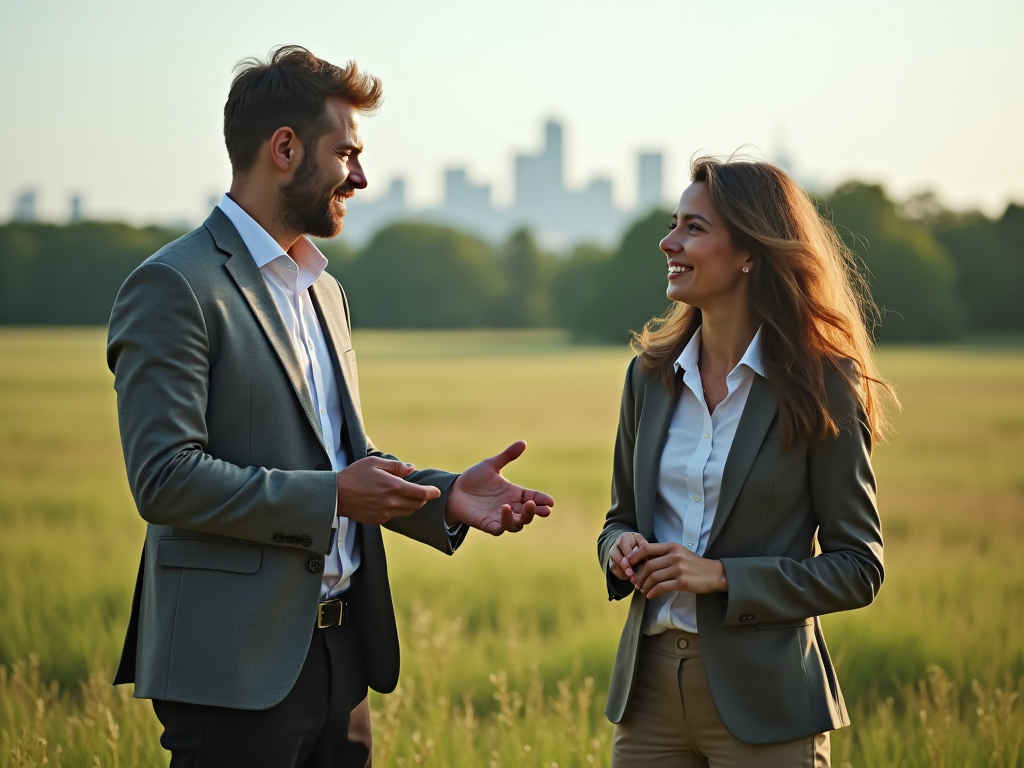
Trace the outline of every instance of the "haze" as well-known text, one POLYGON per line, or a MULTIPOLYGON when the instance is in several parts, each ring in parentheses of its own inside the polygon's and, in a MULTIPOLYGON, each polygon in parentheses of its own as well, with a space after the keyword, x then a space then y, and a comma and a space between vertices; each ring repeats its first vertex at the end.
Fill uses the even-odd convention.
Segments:
POLYGON ((486 3, 457 0, 352 3, 182 0, 172 4, 122 0, 2 3, 0 14, 0 221, 10 217, 15 194, 35 188, 42 218, 65 220, 69 195, 82 194, 87 216, 140 223, 202 220, 210 197, 226 189, 230 176, 221 133, 221 112, 235 62, 281 43, 299 43, 334 63, 351 58, 384 80, 386 101, 379 114, 363 122, 370 198, 382 192, 391 177, 405 176, 414 205, 436 204, 445 167, 466 166, 473 179, 493 183, 497 203, 511 198, 512 153, 537 148, 543 120, 554 116, 566 125, 567 182, 579 186, 596 174, 613 178, 617 202, 631 205, 635 187, 635 154, 642 150, 663 150, 667 156, 666 187, 674 197, 685 186, 687 160, 696 152, 728 153, 746 144, 748 152, 769 157, 788 154, 799 177, 823 187, 850 178, 884 182, 897 197, 932 188, 952 208, 980 207, 997 214, 1009 200, 1024 201, 1024 4, 1018 1, 938 2, 693 2, 660 0, 486 3))

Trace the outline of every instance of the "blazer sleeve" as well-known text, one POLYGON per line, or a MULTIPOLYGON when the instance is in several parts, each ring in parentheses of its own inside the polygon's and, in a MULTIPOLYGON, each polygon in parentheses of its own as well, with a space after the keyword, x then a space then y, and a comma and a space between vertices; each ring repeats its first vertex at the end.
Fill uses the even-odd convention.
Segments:
POLYGON ((637 418, 636 377, 638 370, 637 357, 628 366, 623 391, 613 458, 613 470, 610 505, 603 528, 598 539, 598 558, 606 577, 609 600, 619 600, 631 595, 635 589, 629 580, 621 580, 613 575, 609 566, 610 552, 616 540, 624 533, 638 531, 634 486, 634 455, 637 418))
POLYGON ((859 399, 842 377, 834 374, 828 384, 829 406, 840 427, 839 435, 812 442, 808 449, 808 473, 813 507, 817 520, 820 555, 800 560, 778 557, 722 558, 728 582, 726 625, 746 623, 753 617, 758 622, 790 621, 867 606, 875 599, 884 579, 882 534, 876 501, 876 482, 870 459, 871 435, 859 399))
POLYGON ((120 433, 129 484, 140 515, 150 523, 178 527, 272 545, 299 546, 274 541, 283 520, 288 519, 288 532, 310 537, 312 551, 329 552, 337 492, 335 473, 317 471, 288 471, 256 467, 241 467, 206 454, 208 439, 205 417, 209 387, 210 343, 201 307, 186 278, 171 265, 148 261, 135 270, 120 289, 111 313, 106 360, 114 376, 120 433))
MULTIPOLYGON (((455 534, 449 534, 445 521, 445 512, 451 487, 459 475, 436 469, 417 470, 404 479, 409 482, 421 485, 433 485, 441 491, 440 497, 427 503, 411 515, 393 518, 382 526, 388 529, 450 555, 461 545, 470 527, 463 524, 455 534)), ((368 455, 390 460, 399 460, 394 456, 380 451, 366 438, 369 446, 368 455)))

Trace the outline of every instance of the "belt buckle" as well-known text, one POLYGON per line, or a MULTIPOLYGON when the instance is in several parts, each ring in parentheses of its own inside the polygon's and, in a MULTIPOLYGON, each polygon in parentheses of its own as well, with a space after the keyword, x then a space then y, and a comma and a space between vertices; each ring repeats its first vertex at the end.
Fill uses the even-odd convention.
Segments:
POLYGON ((345 617, 345 602, 341 600, 336 599, 318 603, 317 620, 317 628, 324 629, 329 627, 341 625, 345 617), (335 607, 337 610, 337 617, 335 620, 332 615, 335 607), (329 609, 327 617, 325 615, 325 607, 329 609))

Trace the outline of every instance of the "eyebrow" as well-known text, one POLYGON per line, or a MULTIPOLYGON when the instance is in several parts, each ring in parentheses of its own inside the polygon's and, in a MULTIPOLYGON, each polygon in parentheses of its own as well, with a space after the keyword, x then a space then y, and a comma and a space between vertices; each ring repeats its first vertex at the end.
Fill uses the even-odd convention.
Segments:
POLYGON ((362 144, 358 144, 351 142, 346 142, 341 144, 335 145, 335 151, 345 150, 346 149, 351 150, 357 152, 362 152, 364 148, 362 144))
MULTIPOLYGON (((704 222, 710 226, 713 224, 706 218, 697 214, 685 214, 682 218, 684 222, 689 221, 695 220, 699 220, 704 222)), ((677 214, 673 214, 672 217, 673 220, 679 220, 677 214)))

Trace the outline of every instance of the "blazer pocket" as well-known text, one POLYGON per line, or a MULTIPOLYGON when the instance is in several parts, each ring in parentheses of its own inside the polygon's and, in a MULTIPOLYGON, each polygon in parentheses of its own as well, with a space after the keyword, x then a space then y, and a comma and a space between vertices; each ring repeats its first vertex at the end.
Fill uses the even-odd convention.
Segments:
POLYGON ((768 622, 756 623, 755 627, 760 630, 768 630, 798 628, 813 625, 814 621, 814 617, 809 617, 805 619, 792 620, 775 622, 768 622))
POLYGON ((159 566, 225 571, 246 574, 253 574, 259 570, 262 556, 262 548, 257 545, 216 541, 205 539, 181 537, 161 537, 158 542, 156 561, 159 566))

